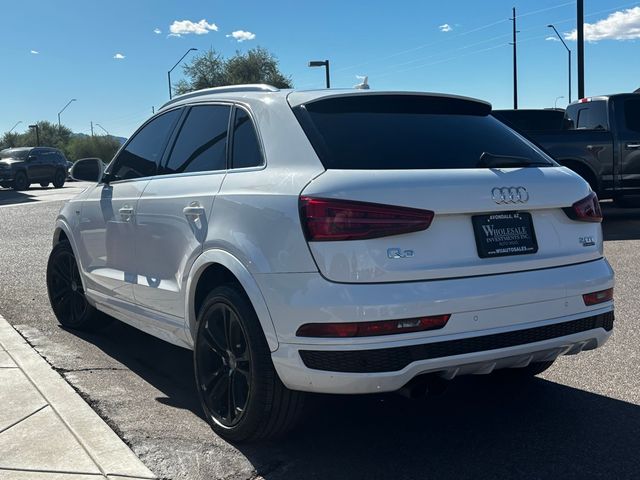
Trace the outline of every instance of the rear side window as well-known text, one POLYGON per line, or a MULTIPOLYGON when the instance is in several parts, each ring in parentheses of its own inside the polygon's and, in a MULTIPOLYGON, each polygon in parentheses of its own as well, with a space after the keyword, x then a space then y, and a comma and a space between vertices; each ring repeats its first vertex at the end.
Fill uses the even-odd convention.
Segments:
POLYGON ((590 102, 586 102, 579 107, 577 111, 576 126, 577 129, 599 130, 606 130, 608 127, 608 122, 607 105, 605 101, 594 101, 590 102))
POLYGON ((138 131, 126 147, 118 156, 111 171, 116 180, 133 179, 155 175, 157 165, 160 161, 169 138, 182 111, 178 109, 168 112, 155 118, 138 131))
POLYGON ((230 111, 230 107, 221 105, 204 105, 192 107, 180 130, 166 166, 163 170, 163 174, 213 171, 226 169, 227 135, 230 111))
POLYGON ((638 99, 629 99, 624 102, 625 120, 625 124, 627 129, 635 132, 640 132, 640 98, 638 99))
POLYGON ((489 115, 490 107, 482 103, 453 98, 406 95, 359 95, 337 97, 315 101, 293 109, 325 168, 332 169, 447 169, 478 168, 483 153, 524 159, 524 163, 554 165, 540 151, 495 118, 489 115))
POLYGON ((232 162, 233 168, 243 168, 263 165, 262 153, 259 145, 256 131, 249 115, 244 109, 236 108, 235 113, 233 140, 233 149, 232 162))

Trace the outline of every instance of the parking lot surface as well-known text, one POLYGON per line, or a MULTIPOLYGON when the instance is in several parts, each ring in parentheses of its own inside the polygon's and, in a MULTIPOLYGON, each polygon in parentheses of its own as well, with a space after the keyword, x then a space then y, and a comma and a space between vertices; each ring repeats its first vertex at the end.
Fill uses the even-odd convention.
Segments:
POLYGON ((71 184, 63 190, 27 191, 37 199, 24 201, 0 189, 0 312, 110 425, 157 476, 175 479, 255 479, 320 479, 570 478, 636 478, 640 477, 640 328, 638 319, 640 280, 640 210, 620 210, 605 206, 605 252, 616 273, 616 322, 613 336, 603 348, 571 357, 563 357, 540 378, 525 384, 509 384, 494 375, 455 379, 444 394, 421 401, 410 401, 396 395, 313 397, 306 417, 299 429, 284 440, 235 447, 216 437, 202 418, 194 387, 191 354, 117 322, 98 334, 78 334, 59 327, 50 309, 45 286, 45 265, 51 246, 52 223, 65 195, 70 197, 81 184, 71 184))

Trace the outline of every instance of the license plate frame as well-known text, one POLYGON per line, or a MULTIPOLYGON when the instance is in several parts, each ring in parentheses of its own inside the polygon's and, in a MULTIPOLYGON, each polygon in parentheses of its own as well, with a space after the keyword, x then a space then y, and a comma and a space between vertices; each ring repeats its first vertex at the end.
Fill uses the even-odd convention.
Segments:
POLYGON ((472 216, 472 221, 477 250, 479 258, 492 258, 518 255, 535 254, 539 250, 531 213, 527 212, 512 211, 472 216))

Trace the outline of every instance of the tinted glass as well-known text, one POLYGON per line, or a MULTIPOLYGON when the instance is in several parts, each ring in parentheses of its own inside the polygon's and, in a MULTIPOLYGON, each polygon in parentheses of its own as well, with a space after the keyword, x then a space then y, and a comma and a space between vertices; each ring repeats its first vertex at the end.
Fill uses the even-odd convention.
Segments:
POLYGON ((359 96, 346 96, 312 102, 303 108, 297 106, 294 110, 325 168, 330 169, 446 169, 477 168, 482 154, 486 152, 494 155, 522 157, 525 162, 552 164, 541 152, 489 114, 490 108, 479 103, 447 98, 412 96, 363 95, 359 96))
POLYGON ((640 98, 638 99, 634 99, 626 100, 624 104, 625 114, 625 122, 627 129, 636 132, 640 132, 640 98))
POLYGON ((6 158, 25 159, 29 153, 29 149, 5 149, 1 151, 0 152, 0 158, 6 158))
POLYGON ((585 106, 578 107, 577 116, 577 129, 607 129, 608 122, 607 105, 605 101, 593 101, 581 104, 585 106))
POLYGON ((233 141, 233 168, 242 168, 263 165, 262 156, 254 126, 248 113, 244 109, 237 108, 235 115, 233 141))
POLYGON ((196 106, 191 108, 186 119, 181 128, 167 164, 162 173, 178 173, 222 170, 226 169, 226 149, 230 107, 226 106, 207 105, 205 106, 196 106))
POLYGON ((111 172, 117 180, 138 178, 155 175, 156 171, 156 164, 160 162, 166 144, 181 113, 179 109, 165 113, 154 119, 136 134, 117 158, 111 172))
POLYGON ((531 131, 548 131, 561 130, 563 125, 564 111, 560 110, 502 110, 500 111, 493 111, 492 115, 511 127, 524 132, 531 131))

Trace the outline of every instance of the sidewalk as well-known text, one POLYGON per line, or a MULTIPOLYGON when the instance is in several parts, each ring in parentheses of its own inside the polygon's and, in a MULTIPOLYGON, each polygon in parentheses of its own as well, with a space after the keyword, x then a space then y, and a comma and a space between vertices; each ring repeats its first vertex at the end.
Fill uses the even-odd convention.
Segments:
POLYGON ((0 315, 0 480, 98 480, 151 479, 155 477, 109 427, 56 371, 52 369, 23 339, 4 318, 0 315))

